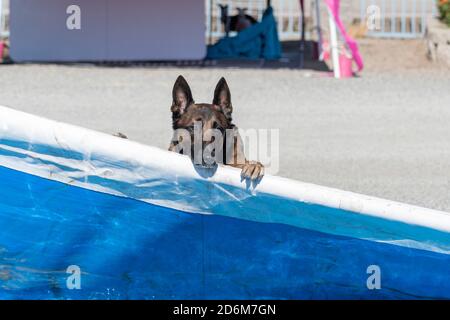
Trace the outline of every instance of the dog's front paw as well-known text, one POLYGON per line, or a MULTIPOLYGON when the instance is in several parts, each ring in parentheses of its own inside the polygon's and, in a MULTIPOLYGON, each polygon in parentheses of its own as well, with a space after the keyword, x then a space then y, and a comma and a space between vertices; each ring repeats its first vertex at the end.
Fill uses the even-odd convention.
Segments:
POLYGON ((243 167, 241 173, 241 177, 248 179, 255 180, 263 177, 264 173, 264 167, 260 162, 252 161, 248 161, 243 167))

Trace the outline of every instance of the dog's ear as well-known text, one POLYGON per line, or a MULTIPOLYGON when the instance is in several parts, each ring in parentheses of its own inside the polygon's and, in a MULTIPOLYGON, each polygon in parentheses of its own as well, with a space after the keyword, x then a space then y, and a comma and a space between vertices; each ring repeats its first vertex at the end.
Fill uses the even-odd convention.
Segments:
POLYGON ((215 89, 214 94, 213 104, 220 106, 223 113, 229 121, 231 121, 232 115, 231 115, 233 110, 231 100, 231 96, 229 88, 225 79, 222 77, 219 81, 215 89))
POLYGON ((181 74, 177 79, 174 85, 172 93, 173 98, 173 102, 171 108, 174 117, 177 117, 183 114, 190 105, 194 103, 194 102, 190 88, 187 82, 181 74))

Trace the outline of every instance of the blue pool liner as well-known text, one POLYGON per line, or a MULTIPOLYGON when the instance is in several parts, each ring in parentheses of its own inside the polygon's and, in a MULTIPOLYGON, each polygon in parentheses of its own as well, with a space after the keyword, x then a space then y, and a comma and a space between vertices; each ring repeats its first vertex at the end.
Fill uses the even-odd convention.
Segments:
POLYGON ((0 299, 450 299, 450 217, 447 213, 267 175, 258 185, 241 180, 239 170, 220 166, 211 172, 194 167, 187 157, 111 136, 0 107, 0 299), (79 267, 79 288, 70 287, 70 266, 79 267), (379 289, 371 286, 372 266, 379 269, 379 289))

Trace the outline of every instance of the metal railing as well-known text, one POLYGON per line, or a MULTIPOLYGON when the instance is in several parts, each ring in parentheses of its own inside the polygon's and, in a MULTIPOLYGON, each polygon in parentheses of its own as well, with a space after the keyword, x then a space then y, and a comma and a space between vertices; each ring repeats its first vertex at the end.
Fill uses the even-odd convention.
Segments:
POLYGON ((367 28, 367 36, 385 38, 416 38, 421 37, 425 34, 427 19, 430 16, 435 16, 437 13, 436 0, 360 0, 360 20, 362 24, 366 24, 367 28))

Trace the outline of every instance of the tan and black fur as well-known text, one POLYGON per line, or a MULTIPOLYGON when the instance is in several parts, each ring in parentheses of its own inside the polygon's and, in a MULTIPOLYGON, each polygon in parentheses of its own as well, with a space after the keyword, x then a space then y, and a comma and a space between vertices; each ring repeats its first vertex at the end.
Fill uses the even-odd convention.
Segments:
MULTIPOLYGON (((241 177, 254 180, 261 178, 264 174, 264 168, 261 163, 254 161, 249 161, 245 158, 242 141, 237 131, 237 127, 232 123, 232 115, 233 109, 231 101, 231 96, 229 88, 224 78, 220 79, 214 91, 214 96, 212 104, 201 103, 195 104, 189 85, 186 80, 180 75, 174 85, 172 93, 173 100, 171 108, 172 116, 172 124, 174 131, 178 129, 185 129, 191 132, 195 122, 202 123, 202 132, 204 133, 211 129, 216 129, 224 132, 228 129, 235 130, 234 141, 232 145, 232 150, 226 151, 226 139, 223 140, 223 159, 222 164, 233 166, 241 169, 241 177)), ((173 138, 168 151, 176 151, 177 140, 173 138)), ((204 137, 203 148, 213 141, 204 137)))

